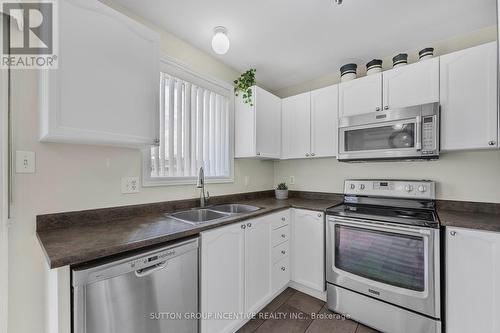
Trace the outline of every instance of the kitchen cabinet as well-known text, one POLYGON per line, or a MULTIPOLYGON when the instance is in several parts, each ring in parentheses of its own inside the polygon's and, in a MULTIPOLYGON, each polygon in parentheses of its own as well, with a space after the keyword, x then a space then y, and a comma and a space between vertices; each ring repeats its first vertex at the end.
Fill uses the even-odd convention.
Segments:
POLYGON ((338 85, 334 85, 328 87, 301 94, 283 99, 283 105, 282 114, 283 122, 282 129, 283 133, 282 144, 283 148, 282 153, 282 159, 320 157, 331 157, 336 155, 337 147, 338 92, 338 85))
MULTIPOLYGON (((241 224, 239 223, 201 233, 201 268, 200 289, 201 312, 206 314, 215 313, 243 313, 245 309, 244 295, 245 295, 244 285, 245 263, 245 234, 241 224)), ((214 319, 201 319, 201 332, 206 333, 219 333, 232 332, 239 323, 241 319, 236 318, 232 320, 214 319)))
MULTIPOLYGON (((273 220, 273 214, 261 218, 249 220, 228 226, 207 231, 201 233, 201 312, 206 314, 215 313, 249 313, 258 311, 271 299, 271 224, 273 220)), ((231 332, 241 325, 243 318, 237 318, 233 320, 201 319, 201 332, 206 333, 216 333, 231 332)))
POLYGON ((245 310, 247 313, 256 312, 263 306, 264 306, 271 295, 271 281, 270 277, 271 263, 271 246, 270 248, 271 223, 266 217, 256 220, 251 220, 246 223, 245 240, 245 310))
POLYGON ((459 228, 452 228, 446 227, 446 323, 448 332, 459 333, 477 332, 486 333, 495 333, 500 331, 500 282, 500 233, 459 228))
POLYGON ((378 111, 382 110, 382 73, 377 73, 375 74, 339 84, 339 118, 343 117, 356 115, 378 111))
POLYGON ((311 122, 310 113, 310 109, 311 93, 305 93, 289 97, 282 100, 282 158, 285 159, 310 157, 310 140, 311 130, 310 126, 311 122))
POLYGON ((272 235, 271 239, 272 249, 271 287, 273 296, 279 293, 287 286, 290 281, 291 274, 290 267, 290 210, 287 210, 268 216, 271 221, 272 235))
POLYGON ((314 157, 331 157, 337 155, 337 151, 338 115, 338 84, 324 88, 315 90, 311 92, 311 155, 314 157))
POLYGON ((383 110, 398 108, 430 103, 439 102, 439 58, 433 58, 383 72, 383 110))
POLYGON ((497 52, 496 41, 453 53, 440 57, 440 83, 441 121, 441 150, 456 150, 498 148, 497 69, 497 52))
POLYGON ((257 86, 252 87, 252 94, 253 106, 244 102, 241 94, 235 99, 235 158, 244 158, 255 157, 271 159, 279 159, 281 154, 281 99, 276 96, 257 86))
POLYGON ((40 70, 40 83, 40 141, 52 142, 79 143, 139 147, 154 144, 159 136, 159 34, 96 0, 68 0, 59 2, 57 17, 59 24, 58 34, 59 40, 59 68, 55 70, 40 70))
POLYGON ((324 214, 320 212, 298 209, 293 209, 291 250, 292 254, 292 281, 320 292, 323 292, 325 288, 324 257, 325 247, 324 241, 325 237, 325 231, 324 214))

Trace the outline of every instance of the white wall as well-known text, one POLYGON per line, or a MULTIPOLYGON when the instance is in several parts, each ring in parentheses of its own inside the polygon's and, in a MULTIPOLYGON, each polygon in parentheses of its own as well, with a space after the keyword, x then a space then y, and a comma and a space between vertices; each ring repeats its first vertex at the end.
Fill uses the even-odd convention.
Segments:
MULTIPOLYGON (((12 74, 14 150, 26 150, 36 152, 36 174, 15 174, 13 178, 13 216, 9 232, 9 333, 37 333, 47 331, 48 303, 47 287, 49 283, 46 262, 35 235, 35 216, 39 214, 161 201, 197 197, 199 192, 192 186, 179 186, 144 188, 137 194, 121 195, 120 190, 120 177, 141 175, 141 154, 138 150, 80 145, 40 143, 38 137, 37 72, 29 70, 15 70, 12 74)), ((197 71, 228 82, 232 81, 239 74, 215 59, 168 33, 161 31, 162 53, 177 59, 197 71)), ((270 189, 273 184, 273 163, 250 160, 238 160, 235 164, 235 184, 207 185, 211 195, 217 195, 270 189), (244 186, 244 176, 250 176, 249 186, 244 186)))
POLYGON ((295 176, 295 185, 289 185, 290 189, 297 190, 343 193, 343 180, 348 179, 372 179, 376 178, 387 179, 427 179, 437 181, 437 197, 441 199, 469 201, 495 202, 500 203, 500 150, 493 151, 483 151, 443 153, 438 161, 345 163, 339 162, 333 158, 302 160, 294 160, 275 162, 275 183, 285 181, 289 184, 290 176, 295 176))

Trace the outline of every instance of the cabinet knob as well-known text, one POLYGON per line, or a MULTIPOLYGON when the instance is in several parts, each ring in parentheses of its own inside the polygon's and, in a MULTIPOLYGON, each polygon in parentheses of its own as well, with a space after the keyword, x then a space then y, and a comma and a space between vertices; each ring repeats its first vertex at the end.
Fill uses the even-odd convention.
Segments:
POLYGON ((252 223, 247 223, 247 227, 249 227, 249 229, 252 225, 252 223))
POLYGON ((315 153, 311 153, 311 156, 315 156, 315 153))
POLYGON ((489 146, 493 146, 497 143, 494 141, 489 141, 488 144, 489 146))
POLYGON ((256 155, 259 156, 262 154, 259 152, 258 151, 256 155))
POLYGON ((450 235, 453 236, 457 235, 456 234, 456 231, 450 231, 450 235))
POLYGON ((320 213, 319 212, 317 216, 319 217, 322 217, 322 214, 320 213))
POLYGON ((375 107, 377 108, 374 110, 379 111, 382 109, 380 107, 375 107))
POLYGON ((282 238, 286 238, 286 235, 284 234, 281 235, 282 238))
POLYGON ((155 138, 153 141, 153 145, 154 145, 158 146, 160 143, 160 139, 159 138, 155 138))
POLYGON ((241 229, 246 229, 246 225, 242 224, 244 225, 241 225, 241 229))
POLYGON ((283 255, 287 253, 285 252, 287 251, 283 250, 281 252, 283 255))
POLYGON ((281 220, 284 221, 287 219, 284 217, 282 217, 281 220))
POLYGON ((389 108, 389 106, 385 106, 384 109, 384 110, 388 110, 389 108))
POLYGON ((309 157, 309 153, 306 153, 305 156, 308 157, 309 157))
POLYGON ((285 267, 281 267, 281 270, 284 271, 287 269, 285 267))

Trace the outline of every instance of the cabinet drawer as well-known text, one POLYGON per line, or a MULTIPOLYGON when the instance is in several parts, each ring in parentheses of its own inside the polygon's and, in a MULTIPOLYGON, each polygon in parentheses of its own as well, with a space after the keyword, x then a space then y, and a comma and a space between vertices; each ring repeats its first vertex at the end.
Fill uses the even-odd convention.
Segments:
POLYGON ((284 258, 289 256, 289 242, 287 241, 277 246, 272 249, 272 260, 273 264, 279 261, 284 258))
POLYGON ((289 224, 290 215, 289 210, 288 210, 272 215, 272 230, 275 230, 280 228, 289 224))
POLYGON ((289 240, 290 233, 290 229, 289 224, 278 229, 272 231, 272 246, 274 247, 284 242, 289 240))
POLYGON ((287 257, 273 265, 272 276, 272 286, 273 292, 277 291, 283 287, 290 281, 290 277, 289 258, 287 257))

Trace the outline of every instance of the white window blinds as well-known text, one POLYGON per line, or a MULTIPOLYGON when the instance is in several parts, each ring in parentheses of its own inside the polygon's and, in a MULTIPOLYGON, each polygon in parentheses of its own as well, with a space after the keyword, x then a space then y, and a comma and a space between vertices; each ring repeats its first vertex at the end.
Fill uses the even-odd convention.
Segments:
POLYGON ((208 89, 167 74, 162 73, 160 79, 160 145, 151 148, 151 178, 159 177, 163 178, 167 177, 180 179, 197 176, 200 167, 204 167, 206 177, 221 178, 231 176, 230 131, 229 98, 208 89))

